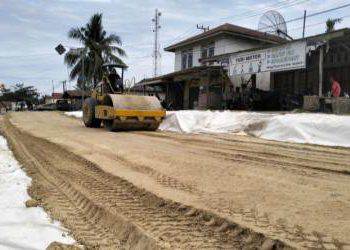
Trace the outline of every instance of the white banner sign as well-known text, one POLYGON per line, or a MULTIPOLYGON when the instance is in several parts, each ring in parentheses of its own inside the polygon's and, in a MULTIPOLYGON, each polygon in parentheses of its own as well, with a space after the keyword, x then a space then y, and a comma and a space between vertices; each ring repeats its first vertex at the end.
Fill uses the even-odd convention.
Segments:
POLYGON ((271 48, 249 52, 245 52, 232 55, 230 58, 229 67, 229 75, 252 74, 270 71, 270 72, 291 70, 294 69, 305 68, 306 62, 306 41, 300 41, 298 42, 292 42, 284 45, 278 46, 271 48))

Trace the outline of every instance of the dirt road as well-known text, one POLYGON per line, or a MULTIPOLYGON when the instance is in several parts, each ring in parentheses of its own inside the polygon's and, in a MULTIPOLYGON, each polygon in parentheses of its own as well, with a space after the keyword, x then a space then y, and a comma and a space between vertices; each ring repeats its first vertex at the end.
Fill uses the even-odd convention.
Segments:
POLYGON ((29 174, 34 176, 33 195, 43 200, 44 206, 66 225, 80 241, 89 246, 137 246, 181 248, 235 248, 276 245, 281 247, 285 244, 298 248, 350 249, 350 149, 324 147, 266 141, 246 136, 228 135, 184 135, 161 132, 110 133, 102 129, 85 129, 79 120, 56 113, 37 112, 33 113, 13 113, 8 122, 2 122, 5 133, 12 143, 17 156, 28 168, 29 174), (269 239, 278 239, 282 241, 273 242, 269 239))

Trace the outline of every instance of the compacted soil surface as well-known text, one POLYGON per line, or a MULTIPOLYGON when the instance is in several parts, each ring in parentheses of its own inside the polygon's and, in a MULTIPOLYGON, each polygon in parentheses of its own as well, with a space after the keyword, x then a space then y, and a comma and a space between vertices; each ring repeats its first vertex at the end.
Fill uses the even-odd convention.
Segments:
POLYGON ((234 134, 190 135, 165 132, 109 132, 103 129, 85 128, 80 120, 54 112, 19 112, 0 117, 1 132, 6 136, 15 155, 22 164, 28 175, 33 179, 29 194, 55 218, 62 222, 78 242, 86 247, 148 249, 165 248, 174 249, 278 249, 287 248, 350 249, 350 149, 275 142, 234 134))

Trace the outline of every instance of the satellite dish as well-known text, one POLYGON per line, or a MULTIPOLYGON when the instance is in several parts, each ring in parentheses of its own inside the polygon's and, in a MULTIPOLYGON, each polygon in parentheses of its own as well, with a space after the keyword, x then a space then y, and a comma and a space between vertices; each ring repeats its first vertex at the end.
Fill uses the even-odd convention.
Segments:
POLYGON ((259 31, 264 32, 271 34, 276 35, 282 38, 289 38, 288 34, 287 33, 287 26, 285 21, 283 17, 279 12, 272 10, 265 12, 259 21, 258 28, 259 31))

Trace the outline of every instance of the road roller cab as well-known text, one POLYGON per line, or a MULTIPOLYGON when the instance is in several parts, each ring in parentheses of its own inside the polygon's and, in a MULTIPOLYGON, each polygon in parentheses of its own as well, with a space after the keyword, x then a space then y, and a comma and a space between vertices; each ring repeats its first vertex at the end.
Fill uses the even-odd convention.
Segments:
POLYGON ((156 130, 164 117, 165 117, 165 111, 162 107, 159 100, 154 96, 144 96, 128 94, 124 93, 123 82, 123 78, 125 66, 113 64, 103 65, 104 72, 105 72, 102 80, 94 89, 91 96, 84 101, 83 108, 83 120, 86 127, 100 127, 102 123, 107 129, 115 131, 136 130, 156 130), (121 69, 121 76, 117 73, 116 68, 121 69))

